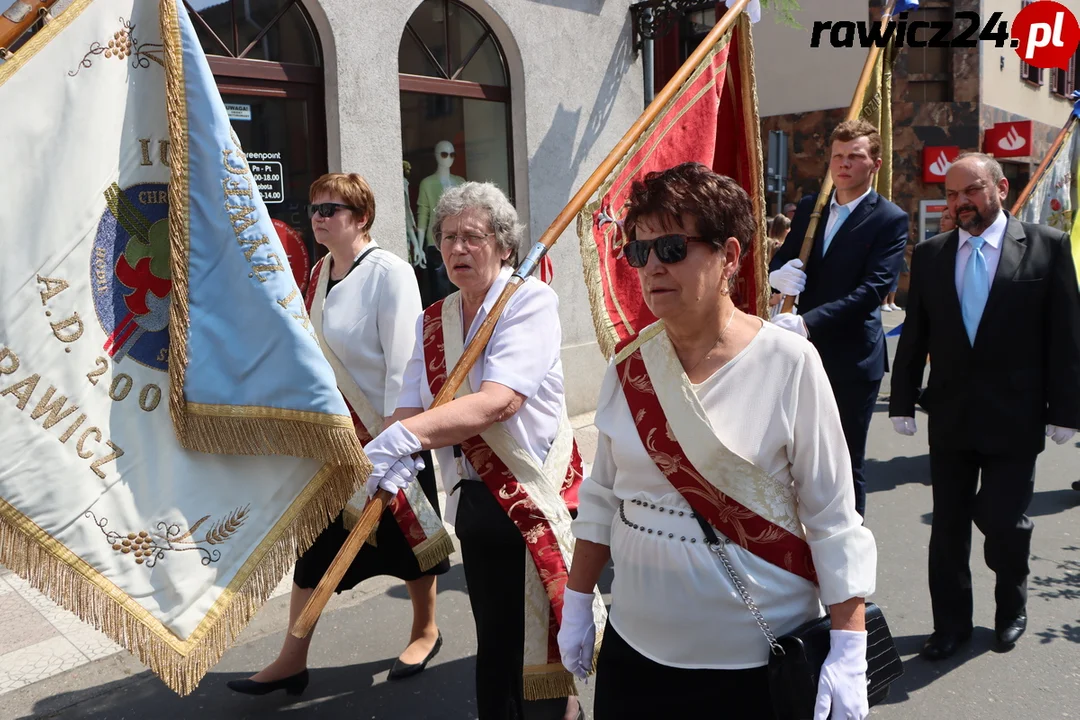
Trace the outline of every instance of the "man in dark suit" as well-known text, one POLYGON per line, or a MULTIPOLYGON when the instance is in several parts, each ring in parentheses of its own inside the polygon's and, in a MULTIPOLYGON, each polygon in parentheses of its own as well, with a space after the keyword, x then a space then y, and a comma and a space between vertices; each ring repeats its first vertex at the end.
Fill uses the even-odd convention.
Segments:
POLYGON ((912 259, 907 314, 895 359, 889 412, 897 432, 911 436, 916 433, 915 404, 920 404, 928 413, 933 516, 929 554, 929 582, 935 626, 922 651, 926 659, 948 658, 970 637, 973 623, 970 554, 972 520, 985 535, 984 557, 996 577, 995 629, 1000 647, 1010 648, 1025 631, 1028 561, 1033 524, 1025 514, 1033 493, 1035 463, 1048 437, 1063 445, 1080 425, 1080 293, 1067 235, 1059 230, 1021 222, 1001 209, 1009 187, 998 162, 989 156, 971 153, 957 159, 946 175, 947 203, 959 227, 918 244, 912 259), (932 366, 927 388, 920 393, 928 352, 932 366))
POLYGON ((779 313, 772 322, 807 335, 819 353, 835 394, 851 459, 858 513, 865 516, 865 481, 863 467, 868 430, 883 375, 887 368, 887 353, 879 308, 901 268, 909 231, 908 214, 872 190, 873 175, 881 166, 881 139, 875 127, 862 120, 842 122, 830 135, 830 172, 836 190, 818 224, 811 253, 805 269, 798 258, 816 198, 804 197, 798 208, 785 244, 779 249, 770 264, 770 285, 784 295, 798 296, 798 315, 779 313))

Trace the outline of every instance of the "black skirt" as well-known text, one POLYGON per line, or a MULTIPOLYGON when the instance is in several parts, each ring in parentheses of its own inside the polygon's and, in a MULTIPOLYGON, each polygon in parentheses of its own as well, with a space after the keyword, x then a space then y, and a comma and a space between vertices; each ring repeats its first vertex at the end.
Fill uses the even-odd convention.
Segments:
MULTIPOLYGON (((372 577, 387 575, 407 582, 421 577, 445 574, 451 568, 448 558, 426 571, 421 571, 415 556, 406 539, 388 508, 382 515, 376 534, 377 547, 365 542, 335 591, 341 593, 372 577)), ((298 559, 294 571, 294 582, 299 588, 312 589, 316 587, 348 537, 344 524, 343 516, 339 515, 320 535, 309 549, 298 559)), ((425 495, 441 519, 434 468, 430 451, 424 451, 421 455, 427 467, 419 475, 418 480, 425 495)))
POLYGON ((767 670, 765 666, 750 669, 729 670, 709 669, 688 669, 665 666, 641 655, 622 638, 608 621, 597 661, 593 717, 597 720, 654 720, 662 718, 736 720, 771 720, 774 716, 771 706, 767 670))

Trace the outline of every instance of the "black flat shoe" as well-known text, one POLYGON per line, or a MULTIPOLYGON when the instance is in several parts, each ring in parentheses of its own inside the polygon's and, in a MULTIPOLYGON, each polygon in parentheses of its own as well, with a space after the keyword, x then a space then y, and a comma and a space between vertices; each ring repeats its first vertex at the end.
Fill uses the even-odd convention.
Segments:
POLYGON ((407 678, 418 674, 424 670, 429 662, 437 655, 441 648, 443 643, 440 630, 437 640, 432 649, 421 663, 412 664, 408 664, 401 662, 400 658, 396 659, 394 664, 388 676, 388 680, 397 680, 407 678))
POLYGON ((997 630, 996 636, 999 648, 1004 649, 1011 648, 1026 631, 1027 621, 1026 615, 1020 615, 1007 626, 997 630))
POLYGON ((279 690, 284 689, 289 696, 300 696, 305 690, 309 681, 309 674, 307 669, 294 675, 271 682, 259 682, 249 679, 233 680, 226 683, 231 690, 242 694, 258 696, 263 695, 279 690))
POLYGON ((971 632, 957 633, 951 633, 935 631, 926 641, 920 655, 925 659, 935 661, 947 659, 956 653, 960 646, 971 638, 971 632))

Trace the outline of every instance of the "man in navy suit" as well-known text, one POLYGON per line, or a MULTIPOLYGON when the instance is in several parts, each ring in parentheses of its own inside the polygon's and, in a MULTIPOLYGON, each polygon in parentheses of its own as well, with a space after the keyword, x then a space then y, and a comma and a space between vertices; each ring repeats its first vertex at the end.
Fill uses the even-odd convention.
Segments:
POLYGON ((772 320, 778 325, 805 335, 817 348, 834 391, 852 463, 857 511, 865 517, 864 457, 869 426, 888 359, 879 309, 902 265, 909 232, 909 217, 904 211, 872 190, 873 175, 881 166, 881 138, 876 128, 864 120, 842 122, 830 135, 830 173, 836 190, 818 223, 811 254, 805 268, 798 258, 816 198, 808 195, 800 203, 786 241, 771 261, 770 285, 784 295, 798 296, 797 315, 782 312, 772 320))

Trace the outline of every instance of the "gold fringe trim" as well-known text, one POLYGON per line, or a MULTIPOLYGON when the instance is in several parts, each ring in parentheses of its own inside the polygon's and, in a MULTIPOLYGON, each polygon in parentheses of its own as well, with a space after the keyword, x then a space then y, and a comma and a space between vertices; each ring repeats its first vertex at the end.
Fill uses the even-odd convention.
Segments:
POLYGON ((229 418, 186 415, 189 442, 185 444, 186 449, 213 454, 249 455, 283 455, 323 460, 338 465, 350 465, 365 481, 373 466, 363 452, 352 427, 331 427, 278 419, 233 417, 229 418))
POLYGON ((768 276, 766 201, 764 179, 764 162, 761 142, 758 97, 756 86, 754 45, 752 35, 752 25, 747 14, 742 13, 737 26, 740 76, 742 92, 742 113, 750 164, 750 170, 755 218, 758 231, 755 237, 756 246, 753 251, 755 285, 757 290, 756 307, 760 318, 767 321, 769 317, 768 301, 770 296, 768 276))
POLYGON ((526 700, 540 700, 566 698, 577 694, 574 676, 563 667, 560 662, 539 666, 528 666, 524 668, 523 677, 523 693, 526 700))
POLYGON ((188 640, 180 640, 123 591, 6 502, 0 499, 0 562, 52 600, 96 628, 137 657, 181 697, 191 693, 261 607, 298 556, 308 548, 358 488, 354 468, 325 464, 251 555, 188 640))
POLYGON ((434 536, 429 538, 414 548, 413 551, 421 571, 425 572, 441 562, 447 559, 456 551, 451 537, 445 529, 440 529, 434 536))

